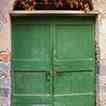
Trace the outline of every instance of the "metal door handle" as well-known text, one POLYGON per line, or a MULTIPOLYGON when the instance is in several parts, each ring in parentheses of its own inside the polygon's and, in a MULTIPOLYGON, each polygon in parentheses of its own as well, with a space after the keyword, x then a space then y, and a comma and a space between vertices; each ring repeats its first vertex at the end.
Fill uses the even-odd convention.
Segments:
POLYGON ((50 72, 47 71, 46 74, 46 80, 49 81, 50 81, 50 72))
POLYGON ((54 76, 57 76, 57 72, 58 71, 54 70, 54 76))
POLYGON ((55 67, 54 72, 54 76, 58 76, 59 72, 55 67))

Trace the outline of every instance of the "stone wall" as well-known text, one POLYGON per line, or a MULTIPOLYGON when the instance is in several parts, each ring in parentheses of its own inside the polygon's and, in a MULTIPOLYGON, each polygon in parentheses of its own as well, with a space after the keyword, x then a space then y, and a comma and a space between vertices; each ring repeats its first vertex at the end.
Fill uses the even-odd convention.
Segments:
MULTIPOLYGON (((0 0, 0 106, 9 106, 10 104, 10 73, 9 75, 10 69, 10 56, 11 50, 10 41, 11 43, 10 36, 10 26, 9 11, 11 11, 13 2, 15 0, 0 0)), ((98 62, 97 65, 97 106, 106 106, 106 0, 93 0, 94 4, 95 11, 98 11, 97 23, 96 27, 96 31, 97 53, 98 62)))
POLYGON ((96 11, 97 9, 99 13, 98 17, 97 22, 96 38, 98 39, 96 39, 98 43, 99 49, 99 53, 98 51, 99 57, 99 69, 97 75, 97 93, 98 97, 97 100, 97 104, 100 106, 106 106, 106 0, 96 0, 94 1, 95 9, 96 11))

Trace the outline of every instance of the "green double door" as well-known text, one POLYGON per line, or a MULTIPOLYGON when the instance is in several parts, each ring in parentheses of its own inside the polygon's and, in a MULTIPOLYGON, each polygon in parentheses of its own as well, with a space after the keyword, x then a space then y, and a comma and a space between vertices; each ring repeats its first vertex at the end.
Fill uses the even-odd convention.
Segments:
POLYGON ((95 58, 94 37, 94 25, 95 27, 94 17, 86 17, 80 16, 73 17, 67 16, 30 16, 14 16, 10 19, 12 19, 12 75, 12 106, 95 106, 95 91, 96 87, 95 86, 96 82, 95 77, 95 58))

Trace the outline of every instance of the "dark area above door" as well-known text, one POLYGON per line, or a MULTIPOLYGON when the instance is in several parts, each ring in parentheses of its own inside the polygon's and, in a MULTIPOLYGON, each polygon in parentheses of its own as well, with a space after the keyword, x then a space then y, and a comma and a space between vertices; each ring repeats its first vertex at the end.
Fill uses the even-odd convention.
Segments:
POLYGON ((13 10, 73 10, 88 11, 92 11, 93 9, 93 7, 92 0, 15 0, 13 7, 13 10))

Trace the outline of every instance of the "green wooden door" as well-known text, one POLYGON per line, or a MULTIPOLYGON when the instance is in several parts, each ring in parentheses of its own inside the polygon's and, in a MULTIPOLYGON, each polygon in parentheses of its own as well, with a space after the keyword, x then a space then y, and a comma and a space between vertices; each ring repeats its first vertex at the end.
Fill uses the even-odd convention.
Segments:
POLYGON ((94 33, 94 23, 95 25, 94 17, 83 17, 79 16, 75 17, 57 16, 51 16, 45 17, 47 16, 37 17, 32 16, 28 17, 12 17, 12 106, 95 106, 95 88, 96 90, 95 83, 95 64, 94 33))
POLYGON ((59 22, 55 25, 54 44, 54 54, 53 58, 54 66, 54 104, 56 106, 95 106, 95 65, 94 46, 94 39, 93 26, 91 23, 90 19, 87 20, 86 17, 84 21, 84 18, 79 19, 75 18, 77 19, 73 19, 73 22, 70 22, 68 19, 64 20, 65 21, 61 23, 61 20, 59 24, 59 22))
POLYGON ((50 48, 51 50, 50 43, 50 27, 48 24, 40 23, 38 24, 35 20, 35 23, 31 23, 31 20, 33 19, 28 20, 24 17, 21 21, 20 18, 14 19, 12 26, 13 30, 12 39, 12 50, 13 48, 12 57, 12 80, 13 78, 12 83, 12 98, 13 106, 43 106, 41 105, 48 106, 52 103, 51 100, 52 95, 51 89, 52 85, 51 82, 52 76, 50 79, 50 73, 52 72, 51 68, 52 66, 51 61, 51 57, 50 48), (24 19, 24 18, 25 18, 25 22, 24 19))

